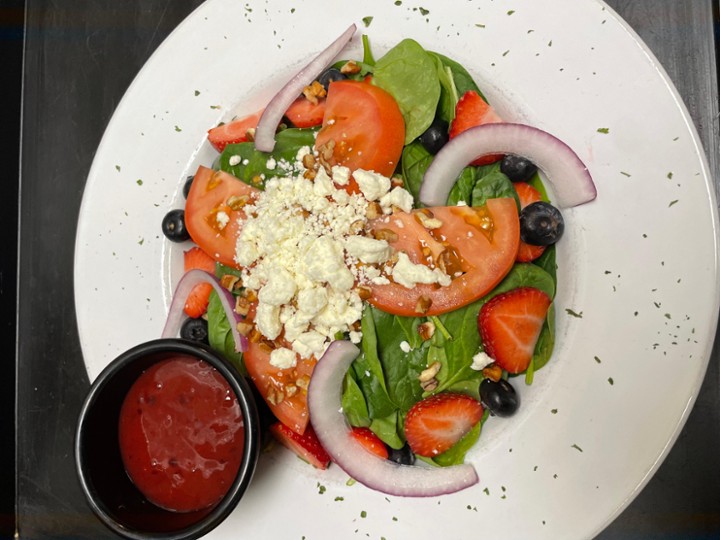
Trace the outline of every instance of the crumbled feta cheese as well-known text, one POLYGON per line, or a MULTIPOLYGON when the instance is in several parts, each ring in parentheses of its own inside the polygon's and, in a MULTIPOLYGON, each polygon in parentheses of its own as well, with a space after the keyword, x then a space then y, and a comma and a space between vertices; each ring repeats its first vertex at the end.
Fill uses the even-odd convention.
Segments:
POLYGON ((406 190, 398 186, 391 191, 380 198, 380 204, 384 213, 391 213, 393 206, 399 208, 405 212, 410 212, 413 207, 414 200, 411 194, 406 190))
POLYGON ((466 202, 463 200, 459 200, 456 205, 459 206, 467 206, 467 202, 466 202))
POLYGON ((311 316, 316 314, 326 306, 328 301, 328 293, 326 289, 322 287, 312 287, 298 291, 297 300, 298 309, 311 316))
POLYGON ((362 338, 362 333, 357 331, 352 331, 350 332, 349 333, 349 337, 352 343, 357 344, 361 342, 362 338))
POLYGON ((229 159, 229 165, 231 166, 235 166, 241 163, 241 157, 238 155, 231 155, 229 159))
POLYGON ((492 358, 483 351, 481 351, 472 357, 472 362, 471 369, 476 371, 480 371, 494 362, 492 358))
POLYGON ((278 337, 282 329, 282 325, 279 318, 280 312, 280 307, 263 303, 259 303, 257 308, 255 321, 258 329, 265 337, 272 340, 278 337))
POLYGON ((450 277, 438 268, 432 269, 421 264, 414 264, 404 252, 399 252, 397 262, 392 269, 392 274, 393 280, 407 288, 414 288, 418 283, 427 284, 437 283, 443 286, 448 286, 451 281, 450 277))
POLYGON ((409 353, 411 349, 410 344, 406 341, 402 341, 400 344, 400 349, 405 353, 409 353))
POLYGON ((374 201, 382 198, 390 189, 391 183, 390 179, 372 171, 366 171, 362 169, 358 169, 352 174, 365 198, 369 201, 374 201))
POLYGON ((281 306, 288 303, 294 298, 297 286, 291 274, 285 268, 280 268, 269 276, 267 283, 259 290, 258 297, 260 303, 264 303, 276 306, 281 306))
POLYGON ((270 170, 274 170, 275 169, 277 165, 277 161, 273 158, 272 157, 268 159, 266 163, 266 168, 270 170))
POLYGON ((336 184, 340 186, 344 186, 348 184, 350 177, 350 172, 349 168, 342 166, 334 165, 331 171, 333 180, 336 184))
POLYGON ((319 282, 323 282, 340 291, 348 291, 353 285, 355 279, 345 263, 342 245, 337 241, 325 236, 317 237, 308 247, 303 257, 305 273, 309 278, 319 282))
POLYGON ((368 237, 355 235, 347 238, 345 242, 345 248, 348 254, 356 258, 365 263, 382 263, 388 260, 392 256, 393 250, 386 240, 378 240, 368 237))
POLYGON ((288 369, 296 366, 297 362, 296 357, 296 353, 286 348, 279 348, 271 351, 269 363, 273 366, 282 369, 288 369))
POLYGON ((216 220, 218 225, 221 230, 225 228, 231 219, 227 213, 223 211, 220 211, 216 213, 216 220))
POLYGON ((326 348, 326 337, 319 332, 315 331, 309 331, 301 334, 294 340, 292 344, 293 350, 305 358, 308 358, 314 355, 317 359, 323 354, 326 348))

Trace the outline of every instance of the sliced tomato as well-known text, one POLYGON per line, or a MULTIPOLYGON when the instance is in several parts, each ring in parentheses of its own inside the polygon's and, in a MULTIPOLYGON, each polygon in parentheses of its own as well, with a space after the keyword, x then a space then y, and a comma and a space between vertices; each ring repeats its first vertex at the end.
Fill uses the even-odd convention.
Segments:
POLYGON ((228 144, 234 144, 248 141, 248 130, 256 128, 264 109, 261 109, 255 113, 218 126, 208 131, 208 139, 211 144, 218 152, 222 152, 228 144))
POLYGON ((299 359, 295 368, 281 369, 270 364, 271 347, 262 341, 250 342, 247 349, 243 355, 245 366, 253 382, 267 403, 274 415, 286 426, 301 435, 305 432, 309 418, 307 403, 307 387, 314 367, 317 362, 314 358, 308 359, 299 359))
POLYGON ((405 252, 413 263, 422 264, 436 263, 439 257, 443 258, 447 272, 453 279, 449 286, 420 284, 410 289, 393 282, 383 285, 373 285, 369 302, 384 311, 403 316, 436 315, 457 309, 482 297, 498 284, 513 266, 519 246, 519 223, 516 202, 511 198, 489 199, 486 205, 476 208, 464 206, 436 207, 428 209, 442 224, 439 228, 428 229, 423 226, 417 216, 423 210, 415 210, 410 213, 397 212, 390 216, 376 219, 371 225, 375 231, 386 229, 393 232, 397 239, 389 242, 394 249, 405 252), (425 312, 415 311, 419 304, 427 304, 429 299, 430 305, 425 312))
POLYGON ((325 112, 325 104, 326 100, 323 98, 317 100, 317 103, 313 103, 304 96, 300 96, 289 107, 285 114, 286 118, 297 128, 307 128, 321 125, 325 112))
POLYGON ((244 201, 251 202, 260 191, 223 171, 215 171, 201 166, 196 173, 186 202, 185 213, 186 226, 193 241, 206 253, 222 264, 237 267, 235 260, 236 244, 242 221, 246 216, 241 207, 244 201))
POLYGON ((329 86, 322 126, 316 140, 316 148, 320 148, 333 140, 335 145, 333 155, 329 162, 347 167, 353 171, 359 168, 371 170, 389 177, 397 167, 404 144, 405 128, 401 112, 395 100, 388 92, 367 82, 346 80, 332 82, 329 86))

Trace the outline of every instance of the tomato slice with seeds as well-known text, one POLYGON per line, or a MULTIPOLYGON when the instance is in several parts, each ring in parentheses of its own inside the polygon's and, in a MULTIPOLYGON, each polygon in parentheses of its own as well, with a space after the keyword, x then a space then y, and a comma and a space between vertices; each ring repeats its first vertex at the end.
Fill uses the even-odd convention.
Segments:
POLYGON ((247 217, 241 207, 245 202, 252 201, 260 191, 224 171, 216 171, 200 166, 196 173, 186 202, 185 213, 186 227, 193 241, 206 253, 222 264, 233 267, 238 266, 234 259, 236 250, 236 243, 241 227, 241 223, 247 217))
POLYGON ((388 241, 395 250, 404 251, 413 263, 427 265, 442 258, 448 274, 453 278, 450 285, 419 284, 410 289, 393 282, 383 285, 372 285, 372 294, 368 302, 384 311, 403 316, 437 315, 460 308, 482 297, 495 287, 511 269, 517 255, 519 243, 519 222, 516 202, 511 198, 489 199, 485 206, 474 208, 465 206, 435 207, 423 210, 415 210, 410 213, 399 212, 392 215, 376 219, 371 225, 375 232, 385 228, 395 234, 388 235, 386 230, 381 236, 390 237, 388 241), (428 211, 443 225, 430 230, 421 224, 422 218, 417 214, 428 211), (421 300, 431 302, 427 311, 417 313, 416 308, 421 300))
POLYGON ((358 168, 375 171, 385 176, 391 176, 399 161, 404 143, 405 127, 401 112, 394 98, 386 91, 368 82, 348 80, 334 81, 329 85, 322 126, 316 138, 316 148, 320 148, 332 140, 335 146, 330 164, 347 166, 352 172, 358 168))
POLYGON ((308 359, 299 359, 295 368, 281 369, 270 364, 271 346, 261 341, 251 341, 243 355, 245 366, 253 382, 267 403, 273 413, 283 424, 297 433, 302 435, 308 426, 309 416, 307 404, 307 385, 317 362, 314 358, 308 359))

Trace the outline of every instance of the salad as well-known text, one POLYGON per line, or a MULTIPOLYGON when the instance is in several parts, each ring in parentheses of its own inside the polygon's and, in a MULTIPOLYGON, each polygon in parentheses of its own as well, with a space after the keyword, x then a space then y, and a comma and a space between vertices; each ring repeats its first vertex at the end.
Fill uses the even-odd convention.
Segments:
POLYGON ((169 212, 162 224, 166 236, 175 242, 191 239, 197 246, 185 251, 185 274, 178 286, 164 335, 174 335, 186 313, 181 336, 206 341, 250 377, 275 418, 269 429, 277 439, 320 470, 334 461, 356 480, 381 491, 401 495, 426 496, 456 491, 478 481, 473 467, 462 463, 489 416, 510 417, 520 405, 514 385, 532 383, 535 373, 550 360, 554 344, 555 247, 565 225, 536 171, 540 166, 553 186, 556 206, 571 206, 592 200, 596 191, 585 166, 565 144, 537 128, 504 122, 488 103, 468 71, 457 62, 405 38, 376 60, 367 36, 363 36, 363 58, 335 61, 356 30, 354 24, 287 84, 264 109, 208 130, 208 140, 220 153, 212 167, 201 167, 185 186, 186 208, 169 212))

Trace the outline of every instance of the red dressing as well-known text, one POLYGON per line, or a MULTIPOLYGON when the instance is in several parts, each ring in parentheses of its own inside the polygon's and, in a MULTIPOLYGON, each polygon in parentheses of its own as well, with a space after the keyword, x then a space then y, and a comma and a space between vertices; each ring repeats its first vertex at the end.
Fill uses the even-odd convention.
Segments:
POLYGON ((207 508, 219 502, 229 489, 237 474, 243 454, 245 432, 243 416, 236 396, 227 381, 208 363, 188 356, 178 355, 154 365, 143 373, 132 386, 122 405, 119 423, 119 440, 121 455, 127 472, 133 482, 149 501, 167 510, 186 512, 207 508))

